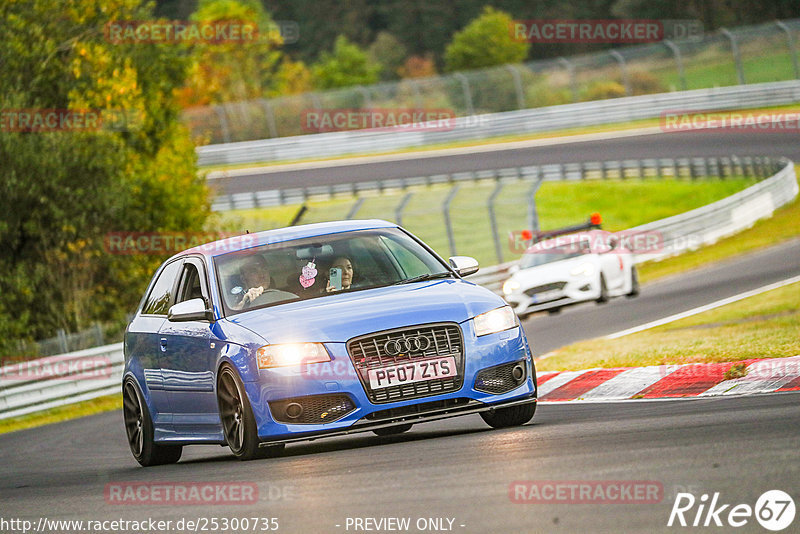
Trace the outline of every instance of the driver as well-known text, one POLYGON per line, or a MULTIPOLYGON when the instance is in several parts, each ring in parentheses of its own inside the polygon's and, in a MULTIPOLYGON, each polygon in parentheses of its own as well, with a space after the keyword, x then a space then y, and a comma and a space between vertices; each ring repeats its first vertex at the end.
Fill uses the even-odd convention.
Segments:
MULTIPOLYGON (((270 289, 271 280, 271 276, 267 262, 261 255, 254 255, 248 257, 243 263, 240 269, 240 275, 242 282, 244 288, 248 288, 237 299, 235 303, 230 306, 235 310, 241 310, 248 307, 265 292, 276 293, 273 297, 277 300, 282 300, 288 298, 297 297, 294 294, 276 289, 270 289)), ((239 289, 241 293, 242 288, 234 288, 234 290, 239 289)))

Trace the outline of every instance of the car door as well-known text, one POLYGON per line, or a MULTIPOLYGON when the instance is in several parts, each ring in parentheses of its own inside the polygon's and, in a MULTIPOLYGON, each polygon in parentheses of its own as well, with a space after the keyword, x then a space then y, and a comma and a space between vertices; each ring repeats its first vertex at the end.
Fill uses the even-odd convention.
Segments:
MULTIPOLYGON (((215 392, 214 371, 217 358, 223 345, 212 331, 213 323, 207 320, 183 321, 178 322, 167 319, 162 325, 159 333, 162 346, 161 359, 161 370, 166 391, 173 413, 173 427, 178 434, 218 434, 220 424, 215 392)), ((175 303, 183 302, 195 298, 203 298, 208 306, 210 295, 204 262, 198 257, 187 257, 183 263, 175 303)))
POLYGON ((142 370, 146 389, 149 393, 151 404, 151 416, 153 420, 157 437, 162 432, 171 432, 172 410, 164 387, 161 369, 161 349, 159 332, 166 319, 168 310, 174 301, 174 297, 182 264, 181 259, 166 264, 158 273, 140 310, 130 324, 126 332, 126 353, 137 361, 142 370))

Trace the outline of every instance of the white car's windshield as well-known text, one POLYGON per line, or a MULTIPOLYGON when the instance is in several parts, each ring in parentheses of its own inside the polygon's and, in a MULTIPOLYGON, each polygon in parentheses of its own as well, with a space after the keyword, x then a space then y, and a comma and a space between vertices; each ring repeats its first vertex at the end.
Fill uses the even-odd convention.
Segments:
POLYGON ((525 269, 539 266, 555 262, 582 256, 585 252, 556 253, 526 252, 522 257, 520 263, 520 268, 525 269))
POLYGON ((442 261, 409 235, 398 229, 379 229, 350 232, 295 240, 257 247, 216 257, 214 261, 226 314, 255 309, 291 301, 322 297, 346 291, 354 291, 454 275, 442 261))

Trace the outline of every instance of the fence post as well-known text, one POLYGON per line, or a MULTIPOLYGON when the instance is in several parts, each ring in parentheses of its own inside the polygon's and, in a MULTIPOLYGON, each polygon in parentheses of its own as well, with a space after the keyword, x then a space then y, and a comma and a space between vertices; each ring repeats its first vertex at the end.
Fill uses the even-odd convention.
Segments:
POLYGON ((800 79, 800 65, 798 61, 797 52, 791 32, 787 25, 778 19, 775 23, 781 30, 785 32, 787 39, 789 51, 792 59, 794 69, 795 77, 796 79, 800 79))
POLYGON ((497 223, 495 209, 495 202, 497 197, 500 193, 504 186, 504 183, 498 178, 495 187, 489 197, 487 203, 490 220, 491 228, 498 264, 502 264, 503 260, 502 247, 500 243, 498 226, 497 223))
POLYGON ((461 82, 463 92, 465 100, 467 115, 473 115, 475 114, 473 106, 471 91, 469 86, 469 82, 466 76, 463 73, 457 72, 452 75, 461 82))
POLYGON ((349 220, 353 219, 365 200, 365 197, 359 197, 354 203, 351 207, 346 216, 346 219, 349 220))
POLYGON ((371 109, 371 101, 369 91, 362 86, 358 85, 353 87, 353 90, 361 94, 363 98, 362 109, 371 109))
POLYGON ((525 102, 521 80, 519 72, 515 66, 508 64, 510 65, 505 65, 505 68, 510 71, 513 79, 516 93, 518 110, 525 109, 525 102))
POLYGON ((622 54, 615 50, 611 50, 609 53, 619 64, 626 96, 631 96, 631 90, 629 78, 627 68, 626 62, 622 54))
POLYGON ((528 192, 528 225, 532 232, 539 232, 539 223, 535 197, 537 192, 543 181, 543 177, 541 174, 537 174, 532 185, 528 192))
POLYGON ((745 85, 745 80, 741 59, 741 57, 737 42, 734 35, 730 31, 725 28, 721 28, 720 33, 728 38, 731 44, 731 48, 735 63, 739 85, 745 85))
POLYGON ((577 83, 574 65, 570 61, 564 57, 560 57, 556 60, 563 66, 567 69, 570 80, 570 86, 574 103, 579 101, 577 83))
POLYGON ((459 189, 459 184, 454 184, 447 196, 442 206, 443 213, 446 229, 451 255, 452 256, 457 256, 455 240, 450 215, 450 207, 453 200, 459 189))
POLYGON ((222 105, 215 105, 214 108, 218 116, 223 136, 224 143, 230 143, 231 139, 230 130, 225 111, 222 105))
POLYGON ((414 194, 414 191, 408 191, 403 197, 395 209, 395 220, 398 225, 402 227, 402 214, 405 208, 414 194))
POLYGON ((683 62, 682 56, 679 48, 672 40, 666 39, 661 42, 669 48, 672 52, 674 56, 680 81, 681 81, 681 90, 687 90, 687 84, 683 62))
POLYGON ((421 110, 423 107, 423 103, 421 94, 419 84, 416 80, 411 79, 410 82, 413 89, 415 100, 415 104, 416 108, 421 110))
POLYGON ((62 354, 70 352, 69 350, 67 338, 66 333, 64 329, 59 329, 57 332, 57 336, 59 344, 61 348, 62 354))
POLYGON ((265 111, 267 121, 267 125, 270 133, 270 137, 274 138, 278 137, 277 132, 276 123, 274 115, 274 110, 270 102, 264 98, 260 100, 265 111))

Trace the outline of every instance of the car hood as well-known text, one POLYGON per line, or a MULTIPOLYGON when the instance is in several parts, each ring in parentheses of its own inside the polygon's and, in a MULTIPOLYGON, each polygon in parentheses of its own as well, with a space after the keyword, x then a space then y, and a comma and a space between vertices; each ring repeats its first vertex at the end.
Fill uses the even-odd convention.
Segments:
POLYGON ((326 342, 344 342, 353 337, 368 333, 410 325, 437 322, 463 322, 479 314, 504 305, 504 301, 489 290, 463 280, 439 280, 379 288, 288 303, 238 314, 229 318, 230 322, 240 325, 262 336, 267 343, 277 343, 305 341, 326 342))
POLYGON ((597 264, 597 259, 590 255, 563 260, 521 270, 514 273, 511 279, 519 283, 522 288, 531 287, 548 283, 562 281, 567 281, 571 279, 570 271, 584 263, 588 263, 597 264))

